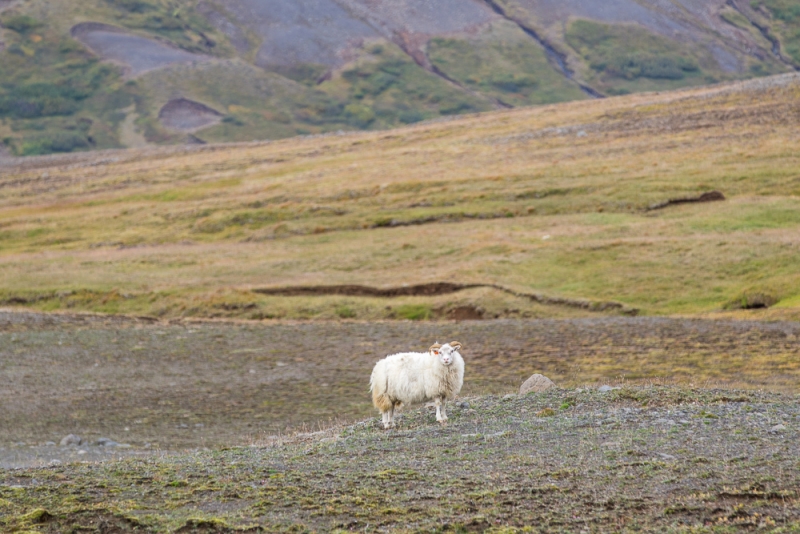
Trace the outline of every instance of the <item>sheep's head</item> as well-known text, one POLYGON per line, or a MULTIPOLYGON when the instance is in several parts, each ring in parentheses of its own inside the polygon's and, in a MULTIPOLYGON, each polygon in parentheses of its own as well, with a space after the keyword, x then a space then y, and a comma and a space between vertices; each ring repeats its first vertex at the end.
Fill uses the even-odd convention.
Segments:
POLYGON ((439 349, 439 357, 441 362, 446 366, 451 365, 455 360, 455 355, 460 355, 458 351, 461 347, 461 343, 455 341, 442 345, 439 349))

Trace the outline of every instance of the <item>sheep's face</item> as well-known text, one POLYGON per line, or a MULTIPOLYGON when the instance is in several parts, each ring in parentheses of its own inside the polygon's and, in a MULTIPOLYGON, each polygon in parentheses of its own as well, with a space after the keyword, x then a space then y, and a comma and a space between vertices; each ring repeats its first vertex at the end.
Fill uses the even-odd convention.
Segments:
POLYGON ((455 360, 455 354, 457 354, 457 347, 452 346, 448 344, 444 344, 438 351, 438 356, 440 360, 443 365, 448 366, 452 364, 455 360))

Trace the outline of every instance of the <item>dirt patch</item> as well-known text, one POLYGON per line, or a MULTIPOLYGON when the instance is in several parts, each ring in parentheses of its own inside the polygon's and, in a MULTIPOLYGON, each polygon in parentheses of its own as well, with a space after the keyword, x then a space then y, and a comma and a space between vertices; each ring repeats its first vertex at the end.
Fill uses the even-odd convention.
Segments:
POLYGON ((128 75, 137 76, 145 72, 177 63, 188 63, 211 60, 209 56, 191 53, 168 44, 152 39, 130 34, 121 28, 94 22, 86 22, 74 26, 71 31, 71 35, 103 59, 119 63, 125 66, 128 75))
POLYGON ((726 200, 726 197, 720 191, 709 191, 695 197, 685 197, 673 199, 651 205, 646 209, 649 211, 661 209, 665 208, 669 206, 687 203, 700 203, 720 201, 726 200))
POLYGON ((162 124, 166 127, 171 129, 190 132, 210 126, 219 123, 222 118, 222 114, 210 107, 198 102, 184 98, 180 98, 171 100, 161 108, 158 117, 162 124))
POLYGON ((468 305, 456 307, 448 311, 447 316, 450 319, 458 321, 467 320, 482 320, 484 317, 484 311, 476 307, 468 305))
POLYGON ((739 298, 733 301, 726 306, 727 309, 739 309, 748 310, 769 308, 778 302, 778 298, 768 293, 760 292, 754 292, 752 293, 746 293, 739 298))
POLYGON ((134 519, 103 511, 92 511, 86 510, 63 515, 54 516, 42 510, 42 518, 35 522, 41 525, 45 532, 53 533, 70 532, 75 532, 83 530, 90 530, 107 534, 124 534, 145 531, 144 526, 134 519))

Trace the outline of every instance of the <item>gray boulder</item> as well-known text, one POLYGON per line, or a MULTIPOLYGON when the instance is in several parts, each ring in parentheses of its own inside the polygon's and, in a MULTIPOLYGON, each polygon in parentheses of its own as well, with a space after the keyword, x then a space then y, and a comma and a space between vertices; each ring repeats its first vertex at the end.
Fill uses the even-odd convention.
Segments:
POLYGON ((540 374, 534 374, 525 381, 520 388, 519 394, 522 395, 533 392, 538 393, 557 387, 550 379, 540 374))
POLYGON ((81 437, 73 434, 69 434, 61 439, 60 446, 64 447, 72 445, 76 446, 81 445, 82 441, 81 437))

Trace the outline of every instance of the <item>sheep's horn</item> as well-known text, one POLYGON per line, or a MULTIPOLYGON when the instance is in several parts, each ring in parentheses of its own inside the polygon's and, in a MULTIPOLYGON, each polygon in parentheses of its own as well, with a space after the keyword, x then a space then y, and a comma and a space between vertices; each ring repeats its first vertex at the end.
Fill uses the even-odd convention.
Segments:
POLYGON ((430 347, 429 351, 432 351, 437 350, 441 348, 441 344, 435 343, 430 347))
POLYGON ((449 343, 451 347, 455 348, 457 350, 461 348, 462 346, 460 342, 456 341, 452 341, 449 343))

